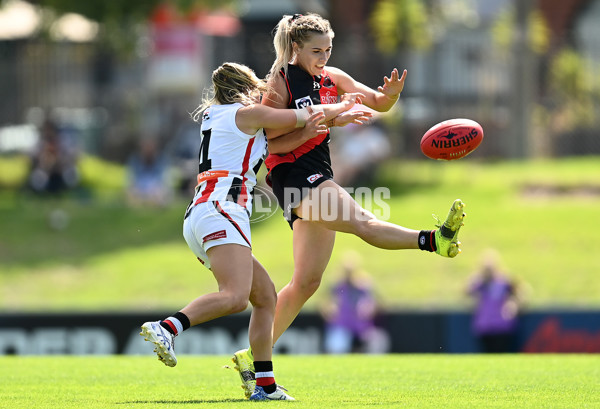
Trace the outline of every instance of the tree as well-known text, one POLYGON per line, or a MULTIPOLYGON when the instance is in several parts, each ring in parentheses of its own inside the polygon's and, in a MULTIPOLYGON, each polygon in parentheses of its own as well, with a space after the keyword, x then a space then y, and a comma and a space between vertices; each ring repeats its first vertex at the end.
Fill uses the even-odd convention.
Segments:
MULTIPOLYGON (((26 0, 33 4, 52 9, 58 14, 71 13, 81 14, 89 19, 102 23, 110 22, 114 20, 121 21, 142 21, 148 18, 154 9, 160 4, 165 3, 165 0, 129 0, 125 1, 101 0, 26 0)), ((204 8, 213 9, 231 5, 235 3, 235 0, 171 0, 167 2, 182 11, 188 11, 199 8, 204 8)))
POLYGON ((396 52, 400 46, 409 46, 417 48, 425 48, 429 46, 432 40, 430 32, 427 25, 428 14, 422 0, 379 0, 376 5, 372 13, 370 20, 370 25, 376 39, 377 46, 382 53, 389 54, 396 52))
POLYGON ((45 20, 40 35, 44 37, 55 19, 67 13, 75 13, 99 23, 99 31, 97 40, 99 44, 122 58, 127 58, 131 56, 137 45, 140 31, 148 21, 157 7, 163 4, 167 4, 181 14, 182 18, 188 18, 201 11, 229 8, 235 8, 238 2, 234 0, 128 0, 124 1, 118 0, 24 0, 30 3, 40 7, 45 11, 43 15, 45 20))

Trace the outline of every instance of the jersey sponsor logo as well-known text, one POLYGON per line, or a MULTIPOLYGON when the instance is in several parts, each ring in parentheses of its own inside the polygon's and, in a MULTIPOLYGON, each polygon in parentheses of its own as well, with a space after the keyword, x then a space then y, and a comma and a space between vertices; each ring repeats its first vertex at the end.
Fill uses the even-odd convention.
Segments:
POLYGON ((205 121, 203 120, 208 120, 210 118, 209 115, 209 111, 207 110, 206 109, 202 116, 202 120, 205 121))
POLYGON ((321 95, 320 94, 321 103, 324 104, 333 104, 337 103, 337 94, 333 94, 329 91, 327 91, 327 92, 321 95))
POLYGON ((321 89, 321 84, 319 82, 313 81, 313 90, 317 90, 321 89))
POLYGON ((226 230, 222 230, 206 235, 203 239, 203 243, 207 242, 207 241, 219 239, 226 238, 227 236, 226 230))
POLYGON ((324 176, 320 173, 317 173, 312 175, 307 178, 308 182, 312 184, 313 183, 320 178, 324 176))
POLYGON ((306 96, 295 100, 296 106, 297 109, 301 109, 308 106, 313 105, 312 101, 310 97, 311 96, 306 96))
POLYGON ((229 171, 225 170, 212 170, 208 171, 205 171, 197 175, 197 184, 199 185, 204 182, 211 179, 223 177, 227 177, 229 175, 229 171))

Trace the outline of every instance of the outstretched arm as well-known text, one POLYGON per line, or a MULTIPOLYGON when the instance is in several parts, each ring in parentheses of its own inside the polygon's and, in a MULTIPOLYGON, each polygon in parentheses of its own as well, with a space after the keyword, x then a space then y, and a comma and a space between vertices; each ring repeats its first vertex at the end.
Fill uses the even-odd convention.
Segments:
POLYGON ((341 113, 349 110, 357 103, 361 102, 360 98, 362 95, 358 93, 351 93, 344 96, 344 98, 341 103, 310 106, 300 109, 280 109, 260 104, 254 104, 243 107, 239 109, 236 115, 236 124, 240 130, 251 135, 261 128, 274 129, 292 129, 304 127, 308 120, 316 114, 322 114, 318 116, 319 122, 324 124, 334 118, 341 113))
MULTIPOLYGON (((284 154, 292 151, 314 137, 327 132, 327 128, 334 126, 344 126, 351 123, 360 125, 369 120, 372 116, 372 113, 360 110, 354 111, 344 111, 340 114, 336 116, 332 115, 338 110, 335 104, 322 105, 312 106, 311 109, 323 107, 323 111, 328 112, 327 117, 319 111, 312 114, 307 122, 305 127, 282 135, 277 135, 277 130, 266 130, 269 143, 269 152, 272 154, 284 154), (314 132, 313 127, 318 125, 324 127, 324 131, 314 132)), ((296 110, 287 110, 290 111, 298 111, 296 110)))
POLYGON ((344 93, 351 92, 360 92, 365 96, 362 99, 363 104, 379 112, 387 112, 396 103, 404 87, 404 83, 407 75, 407 70, 404 70, 401 77, 395 67, 389 77, 384 77, 384 84, 378 87, 377 91, 355 80, 349 75, 340 69, 333 67, 327 67, 327 69, 333 77, 339 89, 344 93))
MULTIPOLYGON (((265 131, 269 142, 269 152, 273 154, 284 154, 290 152, 312 138, 318 135, 310 131, 309 126, 309 121, 305 128, 297 129, 293 127, 265 127, 265 131)), ((321 122, 325 122, 329 126, 343 126, 349 123, 354 123, 361 124, 373 115, 363 111, 347 112, 356 102, 361 103, 363 95, 357 93, 343 96, 341 104, 329 104, 314 106, 312 108, 322 109, 325 115, 321 122), (340 109, 340 105, 345 108, 340 109)), ((274 91, 265 95, 262 100, 262 104, 270 107, 279 108, 287 108, 287 100, 289 96, 286 84, 282 77, 277 76, 270 85, 274 91)))

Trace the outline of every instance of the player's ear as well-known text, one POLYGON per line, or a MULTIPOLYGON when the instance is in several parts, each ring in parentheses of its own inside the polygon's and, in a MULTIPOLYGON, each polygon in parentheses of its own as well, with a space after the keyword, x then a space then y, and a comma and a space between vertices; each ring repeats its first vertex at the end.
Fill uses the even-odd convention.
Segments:
POLYGON ((293 41, 292 44, 292 48, 293 52, 297 54, 299 52, 300 48, 300 47, 297 42, 293 41))

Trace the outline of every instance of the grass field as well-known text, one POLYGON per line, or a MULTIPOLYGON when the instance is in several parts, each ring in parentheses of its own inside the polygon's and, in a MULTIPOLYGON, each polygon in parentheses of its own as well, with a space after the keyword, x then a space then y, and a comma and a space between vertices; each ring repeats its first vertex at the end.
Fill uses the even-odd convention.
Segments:
MULTIPOLYGON (((504 268, 527 284, 530 289, 527 305, 532 308, 552 306, 596 308, 600 306, 598 279, 600 257, 594 257, 600 223, 600 162, 598 156, 571 159, 504 162, 486 162, 467 159, 453 162, 390 162, 380 169, 376 186, 387 186, 393 195, 388 201, 391 221, 416 229, 433 227, 432 212, 444 217, 451 202, 459 196, 467 205, 467 218, 461 234, 463 254, 451 260, 417 251, 385 251, 368 246, 355 237, 339 233, 332 259, 324 277, 323 288, 336 279, 339 265, 350 249, 362 256, 362 266, 374 277, 383 308, 468 308, 463 290, 470 275, 477 268, 486 248, 499 250, 504 268)), ((130 209, 122 202, 122 170, 90 160, 84 162, 83 173, 87 184, 95 189, 92 197, 66 200, 42 200, 18 194, 14 189, 23 172, 17 159, 0 161, 0 311, 74 311, 173 310, 199 294, 216 289, 212 275, 195 260, 181 236, 182 213, 189 199, 185 198, 164 209, 130 209), (49 227, 49 217, 57 208, 68 214, 69 222, 61 231, 49 227), (148 292, 161 288, 161 297, 147 297, 148 292)), ((271 274, 278 289, 290 279, 293 268, 291 246, 292 234, 278 212, 265 222, 253 225, 254 252, 271 274)), ((326 291, 319 291, 305 307, 315 309, 326 291)))
POLYGON ((0 384, 0 408, 12 409, 77 408, 237 408, 265 404, 271 407, 317 408, 324 409, 377 407, 382 408, 562 408, 600 408, 600 357, 592 355, 402 355, 367 356, 275 356, 275 373, 278 381, 289 389, 296 402, 255 403, 244 400, 237 373, 222 367, 229 363, 226 356, 182 356, 177 367, 167 368, 151 357, 1 357, 2 378, 0 384))

